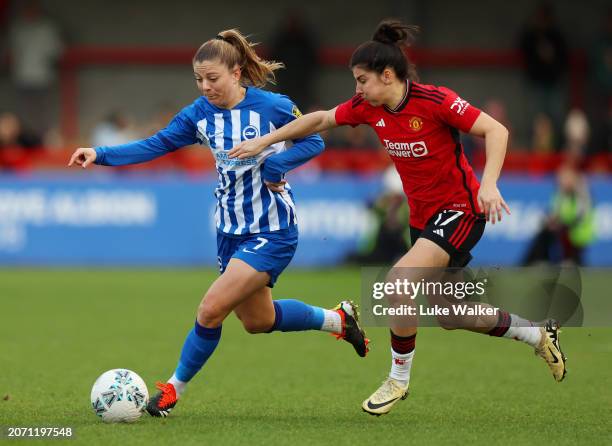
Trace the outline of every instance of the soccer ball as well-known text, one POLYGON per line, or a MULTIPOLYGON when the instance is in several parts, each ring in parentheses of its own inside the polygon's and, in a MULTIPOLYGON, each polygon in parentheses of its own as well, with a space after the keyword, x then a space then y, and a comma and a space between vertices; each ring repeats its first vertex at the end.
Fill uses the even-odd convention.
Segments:
POLYGON ((127 423, 134 422, 139 419, 147 404, 149 397, 147 388, 145 383, 140 376, 131 370, 123 369, 113 369, 102 374, 94 383, 91 393, 91 403, 94 411, 103 421, 108 423, 127 422, 127 423))

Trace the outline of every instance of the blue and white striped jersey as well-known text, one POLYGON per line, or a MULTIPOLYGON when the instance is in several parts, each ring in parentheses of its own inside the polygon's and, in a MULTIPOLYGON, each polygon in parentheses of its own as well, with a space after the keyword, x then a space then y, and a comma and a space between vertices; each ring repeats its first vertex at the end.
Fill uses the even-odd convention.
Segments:
POLYGON ((218 230, 224 233, 239 235, 285 229, 298 223, 292 192, 288 183, 283 193, 274 193, 265 186, 264 180, 277 181, 289 170, 302 164, 321 152, 324 143, 317 134, 293 141, 294 145, 288 152, 284 142, 269 146, 257 156, 245 159, 230 159, 226 153, 241 141, 266 134, 299 117, 299 110, 288 97, 249 86, 243 100, 232 109, 219 108, 210 103, 205 97, 201 97, 178 113, 168 126, 150 138, 118 146, 96 148, 97 156, 96 163, 104 165, 122 165, 147 161, 184 146, 198 142, 210 148, 215 158, 219 181, 215 193, 217 203, 215 219, 218 230))

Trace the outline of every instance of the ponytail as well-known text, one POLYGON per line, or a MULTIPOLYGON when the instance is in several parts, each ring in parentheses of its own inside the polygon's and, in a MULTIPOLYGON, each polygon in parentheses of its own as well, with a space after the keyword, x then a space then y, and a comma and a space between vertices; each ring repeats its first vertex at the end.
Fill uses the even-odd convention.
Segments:
POLYGON ((418 26, 410 25, 405 25, 398 20, 388 19, 382 21, 378 26, 372 38, 372 41, 400 46, 408 47, 415 41, 415 36, 419 30, 418 26))
POLYGON ((274 71, 281 68, 284 68, 284 64, 279 62, 262 60, 256 53, 254 49, 257 43, 251 43, 236 29, 231 29, 220 32, 214 39, 210 39, 201 46, 196 53, 193 59, 193 63, 217 59, 231 69, 237 66, 241 67, 242 73, 241 79, 243 84, 259 87, 265 86, 268 82, 275 83, 275 76, 274 71))
POLYGON ((386 19, 379 24, 371 40, 362 44, 356 49, 351 58, 350 65, 351 69, 356 66, 360 66, 367 70, 376 72, 382 74, 385 68, 390 67, 394 70, 397 77, 401 80, 409 79, 415 81, 419 79, 414 65, 406 55, 405 50, 415 41, 415 36, 419 31, 418 26, 406 25, 397 20, 391 19, 386 19))

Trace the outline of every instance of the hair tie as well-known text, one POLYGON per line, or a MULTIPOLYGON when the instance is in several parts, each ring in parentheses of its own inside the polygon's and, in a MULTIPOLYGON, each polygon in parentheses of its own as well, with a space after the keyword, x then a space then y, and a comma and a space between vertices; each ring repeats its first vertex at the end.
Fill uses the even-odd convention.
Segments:
POLYGON ((218 40, 226 41, 226 39, 221 35, 216 35, 215 39, 218 40))

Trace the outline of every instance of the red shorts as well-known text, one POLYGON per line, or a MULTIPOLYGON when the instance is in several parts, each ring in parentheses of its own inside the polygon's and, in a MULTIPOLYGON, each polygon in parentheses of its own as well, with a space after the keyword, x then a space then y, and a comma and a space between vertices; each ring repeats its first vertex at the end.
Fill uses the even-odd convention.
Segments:
POLYGON ((411 239, 413 246, 418 238, 424 238, 430 240, 442 248, 449 254, 450 258, 449 267, 462 267, 467 265, 473 257, 470 252, 482 236, 486 222, 484 215, 475 215, 471 213, 452 209, 444 209, 433 215, 422 230, 410 226, 411 239))

